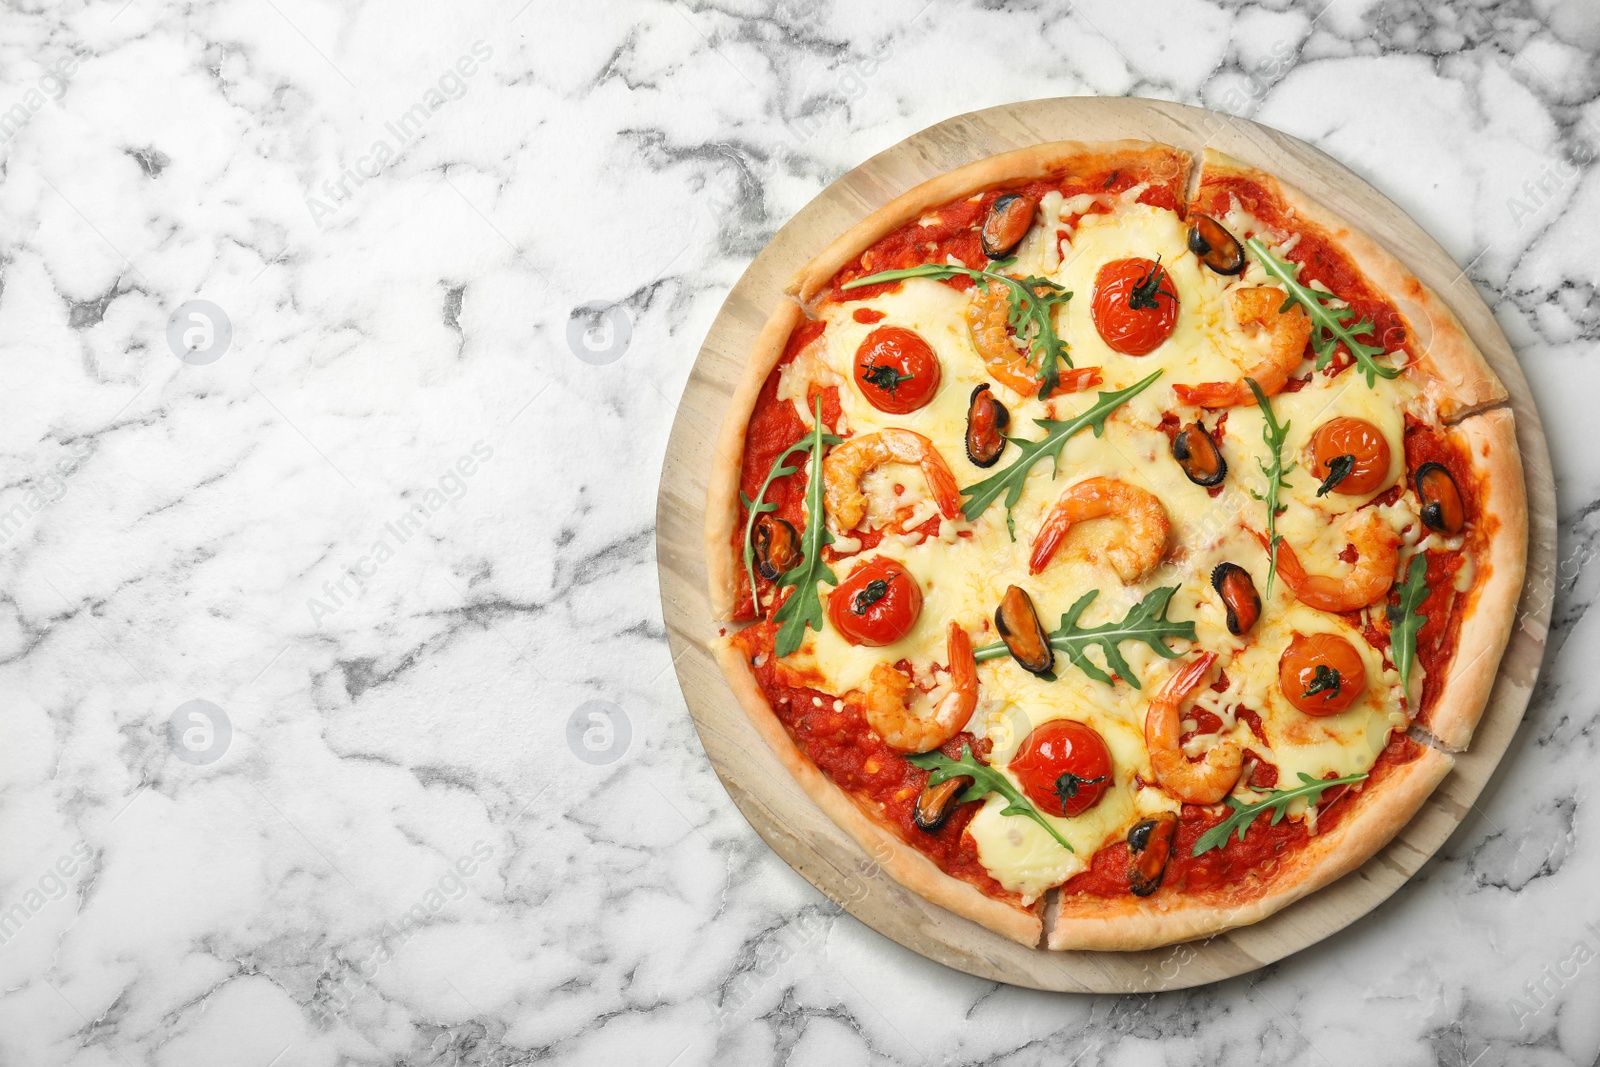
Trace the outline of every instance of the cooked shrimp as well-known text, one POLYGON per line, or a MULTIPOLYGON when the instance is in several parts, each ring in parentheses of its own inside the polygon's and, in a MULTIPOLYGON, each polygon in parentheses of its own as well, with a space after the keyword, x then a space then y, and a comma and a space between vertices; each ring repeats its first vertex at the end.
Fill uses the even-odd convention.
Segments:
POLYGON ((906 675, 890 664, 880 663, 873 667, 866 690, 860 692, 867 721, 889 747, 903 752, 922 753, 938 747, 965 727, 977 705, 978 680, 970 638, 957 622, 951 621, 947 637, 947 649, 950 690, 937 704, 931 717, 912 716, 906 705, 906 697, 913 687, 906 675))
POLYGON ((1236 319, 1247 332, 1268 331, 1270 338, 1269 352, 1260 362, 1248 369, 1234 382, 1213 382, 1196 385, 1176 385, 1174 389, 1180 402, 1210 408, 1255 404, 1255 397, 1244 378, 1253 378, 1264 394, 1270 396, 1281 392, 1303 357, 1311 331, 1311 322, 1304 309, 1296 305, 1285 312, 1280 310, 1286 294, 1276 287, 1260 286, 1233 290, 1231 298, 1236 319))
POLYGON ((1240 746, 1231 741, 1222 741, 1209 750, 1202 761, 1192 762, 1186 757, 1180 743, 1182 729, 1180 708, 1186 698, 1201 681, 1217 657, 1215 653, 1205 653, 1176 671, 1149 705, 1145 720, 1145 741, 1157 780, 1161 786, 1184 802, 1198 804, 1215 804, 1229 793, 1241 775, 1243 756, 1240 746))
POLYGON ((1124 584, 1134 582, 1154 568, 1163 556, 1170 524, 1163 506, 1156 496, 1145 489, 1105 477, 1094 477, 1076 484, 1061 495, 1035 537, 1030 562, 1030 572, 1036 574, 1043 570, 1073 525, 1096 518, 1115 517, 1122 519, 1128 528, 1126 536, 1115 541, 1105 549, 1106 556, 1124 584))
POLYGON ((1279 543, 1277 564, 1278 572, 1300 601, 1315 609, 1331 612, 1357 611, 1387 595, 1393 584, 1398 566, 1398 546, 1401 539, 1374 509, 1362 509, 1346 521, 1349 543, 1357 550, 1358 558, 1347 573, 1341 576, 1309 575, 1305 571, 1292 548, 1285 542, 1279 543))
MULTIPOLYGON (((1009 326, 1009 302, 998 285, 992 284, 987 290, 975 288, 965 314, 972 342, 985 363, 991 377, 1025 396, 1037 396, 1041 386, 1026 350, 1018 347, 1009 326)), ((1060 367, 1058 385, 1049 393, 1051 397, 1085 390, 1099 385, 1103 381, 1100 368, 1078 368, 1060 367)))
POLYGON ((960 513, 960 492, 952 473, 930 439, 911 431, 895 428, 850 438, 833 448, 824 459, 825 505, 841 530, 852 530, 867 516, 868 502, 860 487, 861 478, 874 467, 891 462, 919 465, 930 492, 944 518, 953 519, 960 513))

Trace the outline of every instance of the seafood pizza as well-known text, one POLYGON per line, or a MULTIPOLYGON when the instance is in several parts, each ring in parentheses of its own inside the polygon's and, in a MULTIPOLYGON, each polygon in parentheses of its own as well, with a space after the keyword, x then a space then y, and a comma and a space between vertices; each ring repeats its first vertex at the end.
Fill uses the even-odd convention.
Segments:
POLYGON ((809 795, 907 888, 1021 943, 1057 949, 1140 949, 1191 939, 1256 921, 1358 867, 1409 821, 1467 745, 1488 698, 1524 579, 1527 518, 1521 466, 1504 389, 1446 306, 1379 245, 1291 187, 1228 158, 1144 142, 1053 143, 990 158, 916 187, 850 230, 799 273, 758 340, 723 427, 706 514, 712 602, 724 622, 714 652, 747 714, 809 795))

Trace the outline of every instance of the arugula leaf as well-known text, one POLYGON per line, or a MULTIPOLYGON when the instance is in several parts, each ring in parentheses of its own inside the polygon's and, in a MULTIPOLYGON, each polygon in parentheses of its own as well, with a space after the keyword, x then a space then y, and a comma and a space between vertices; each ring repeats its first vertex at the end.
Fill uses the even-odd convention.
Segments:
POLYGON ((1030 468, 1047 455, 1055 462, 1055 472, 1059 473, 1060 454, 1069 439, 1086 427, 1092 428, 1096 437, 1103 436, 1106 420, 1111 412, 1155 382, 1163 372, 1158 370, 1120 392, 1099 392, 1097 402, 1081 414, 1066 420, 1034 419, 1035 424, 1047 431, 1044 439, 1033 441, 1012 437, 1008 439, 1023 453, 1019 458, 995 474, 960 491, 966 499, 962 506, 963 517, 968 521, 975 521, 1004 493, 1008 530, 1015 541, 1015 527, 1011 511, 1018 502, 1030 468))
POLYGON ((821 632, 823 612, 817 588, 818 581, 837 586, 838 578, 821 557, 821 549, 835 540, 826 527, 823 491, 822 456, 827 436, 821 414, 821 394, 817 395, 814 426, 811 434, 806 506, 807 524, 801 536, 801 560, 777 580, 779 588, 793 586, 794 590, 773 616, 773 620, 781 624, 775 639, 775 655, 780 658, 790 655, 802 645, 807 627, 821 632))
POLYGON ((1399 588, 1399 605, 1385 605, 1385 611, 1390 623, 1391 649, 1393 661, 1400 676, 1402 691, 1409 702, 1410 696, 1410 676, 1415 660, 1417 634, 1428 617, 1416 613, 1431 592, 1425 580, 1426 562, 1424 554, 1420 552, 1412 557, 1405 582, 1399 588))
MULTIPOLYGON (((1110 685, 1114 680, 1085 655, 1090 646, 1099 646, 1107 663, 1116 674, 1135 689, 1142 689, 1141 683, 1119 651, 1120 643, 1131 640, 1144 643, 1163 658, 1172 659, 1179 656, 1164 643, 1165 637, 1196 641, 1195 622, 1170 620, 1166 616, 1170 600, 1180 587, 1172 586, 1152 590, 1120 620, 1093 627, 1078 627, 1078 620, 1098 595, 1099 590, 1089 590, 1062 615, 1060 626, 1049 635, 1049 644, 1058 651, 1065 653, 1071 662, 1090 677, 1110 685)), ((980 662, 1005 656, 1010 651, 1003 642, 975 649, 974 658, 980 662)), ((1053 673, 1040 676, 1055 681, 1053 673)))
MULTIPOLYGON (((1053 309, 1069 300, 1073 294, 1051 279, 1034 276, 1016 279, 989 269, 975 269, 956 265, 926 264, 916 267, 881 272, 845 283, 842 290, 915 278, 947 279, 958 276, 969 277, 986 293, 991 285, 1003 285, 1009 308, 1009 325, 1030 347, 1030 362, 1038 362, 1041 386, 1038 396, 1044 400, 1059 383, 1059 361, 1073 366, 1065 341, 1058 335, 1053 322, 1053 309)), ((1014 258, 990 263, 991 268, 1010 266, 1014 258)))
POLYGON ((1276 573, 1278 548, 1283 538, 1276 531, 1276 518, 1286 509, 1279 501, 1280 490, 1287 487, 1286 475, 1294 469, 1295 464, 1284 465, 1282 452, 1291 422, 1287 421, 1280 426, 1277 422, 1269 400, 1254 379, 1246 377, 1245 381, 1249 384, 1264 418, 1263 439, 1273 457, 1271 467, 1258 459, 1258 464, 1267 481, 1267 490, 1264 496, 1251 491, 1253 497, 1267 504, 1267 529, 1269 552, 1269 569, 1266 584, 1265 599, 1270 600, 1276 573))
POLYGON ((1274 790, 1267 792, 1264 799, 1257 803, 1248 803, 1230 795, 1226 800, 1227 805, 1234 809, 1232 814, 1202 835, 1193 846, 1190 856, 1197 857, 1210 850, 1225 847, 1234 831, 1237 830, 1237 839, 1242 842, 1249 826, 1257 817, 1269 810, 1274 812, 1269 825, 1277 825, 1284 816, 1289 802, 1300 797, 1306 797, 1309 803, 1315 803, 1326 789, 1336 786, 1355 784, 1369 777, 1364 773, 1333 779, 1318 780, 1303 772, 1298 772, 1302 785, 1284 790, 1274 790))
MULTIPOLYGON (((792 455, 809 451, 813 445, 813 435, 808 435, 792 445, 776 458, 756 498, 752 500, 740 490, 740 500, 747 510, 747 520, 743 540, 743 559, 753 603, 759 616, 760 611, 756 596, 753 532, 760 515, 776 511, 778 504, 765 501, 765 496, 773 481, 794 474, 799 467, 786 465, 792 455)), ((830 433, 824 433, 822 439, 824 444, 830 446, 839 444, 844 439, 830 433)))
POLYGON ((1334 309, 1327 306, 1327 302, 1339 299, 1332 294, 1311 288, 1298 281, 1299 265, 1276 258, 1256 237, 1245 239, 1244 244, 1270 276, 1283 283, 1288 293, 1288 298, 1280 310, 1286 310, 1296 302, 1305 309, 1312 321, 1311 343, 1318 356, 1315 367, 1319 370, 1325 368, 1333 356, 1336 344, 1342 341, 1356 360, 1370 388, 1375 386, 1376 376, 1391 379, 1401 374, 1401 368, 1377 363, 1374 357, 1386 354, 1382 344, 1367 344, 1355 339, 1359 335, 1376 336, 1374 323, 1367 316, 1352 324, 1355 309, 1348 307, 1334 309))
POLYGON ((998 793, 1008 802, 1001 815, 1027 817, 1039 824, 1059 843, 1070 852, 1075 852, 1074 848, 1000 771, 975 759, 969 744, 963 743, 961 760, 952 760, 937 749, 907 757, 910 763, 931 772, 928 785, 938 785, 954 777, 969 776, 974 782, 962 792, 956 803, 980 800, 992 793, 998 793))

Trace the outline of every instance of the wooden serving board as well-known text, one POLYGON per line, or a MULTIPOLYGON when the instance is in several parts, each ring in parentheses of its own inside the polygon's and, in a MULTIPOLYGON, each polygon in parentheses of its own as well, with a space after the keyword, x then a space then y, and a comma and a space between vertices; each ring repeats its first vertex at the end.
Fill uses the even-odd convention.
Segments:
POLYGON ((1503 334, 1464 273, 1444 250, 1400 209, 1342 165, 1294 137, 1255 123, 1197 108, 1150 100, 1079 97, 1022 102, 958 116, 928 128, 870 159, 832 184, 782 227, 734 286, 707 334, 686 386, 669 441, 658 496, 657 554, 665 621, 680 684, 705 749, 731 797, 760 836, 801 875, 864 924, 925 957, 982 978, 1048 990, 1120 993, 1189 987, 1249 972, 1326 938, 1381 904, 1439 848, 1465 816, 1502 757, 1523 715, 1542 662, 1553 587, 1556 510, 1548 447, 1526 380, 1503 334), (707 481, 719 427, 753 342, 791 275, 838 235, 900 193, 948 170, 1000 152, 1052 140, 1100 141, 1125 138, 1160 141, 1197 152, 1206 144, 1281 177, 1379 240, 1449 304, 1509 389, 1527 478, 1530 517, 1528 577, 1516 628, 1473 744, 1429 801, 1391 844, 1354 873, 1259 923, 1189 944, 1136 953, 1056 952, 1024 947, 921 899, 881 872, 862 849, 815 806, 764 744, 734 698, 706 646, 717 631, 708 602, 703 533, 707 481))

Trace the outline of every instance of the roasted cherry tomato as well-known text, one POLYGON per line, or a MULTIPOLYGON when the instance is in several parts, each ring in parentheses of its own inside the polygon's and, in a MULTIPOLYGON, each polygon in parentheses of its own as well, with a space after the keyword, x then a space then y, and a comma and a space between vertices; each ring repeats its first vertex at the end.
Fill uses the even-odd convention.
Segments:
POLYGON ((1311 440, 1313 459, 1311 474, 1322 483, 1317 492, 1318 497, 1330 492, 1353 496, 1371 493, 1383 486, 1390 470, 1390 447, 1382 431, 1368 421, 1347 417, 1339 417, 1322 424, 1315 432, 1311 440))
POLYGON ((1346 710, 1362 696, 1366 688, 1365 665, 1358 651, 1346 640, 1332 633, 1295 634, 1280 660, 1279 674, 1280 685, 1285 696, 1294 707, 1312 716, 1330 716, 1346 710))
POLYGON ((1113 782, 1112 757, 1101 735, 1090 726, 1073 720, 1059 719, 1045 723, 1031 732, 1008 765, 1020 781, 1025 795, 1042 811, 1059 816, 1076 816, 1096 805, 1113 782))
POLYGON ((922 608, 923 598, 920 586, 899 561, 881 557, 876 557, 854 569, 829 595, 827 609, 830 623, 852 645, 876 647, 890 644, 905 636, 915 624, 922 608))
POLYGON ((907 414, 928 404, 936 393, 941 379, 940 363, 929 344, 916 332, 902 327, 888 326, 872 330, 858 348, 855 356, 854 377, 863 395, 872 406, 886 413, 907 414))
POLYGON ((1142 258, 1130 258, 1107 263, 1098 272, 1091 307, 1091 315, 1097 330, 1108 346, 1121 353, 1136 356, 1148 354, 1168 338, 1174 329, 1179 307, 1179 299, 1169 272, 1156 261, 1142 258))

